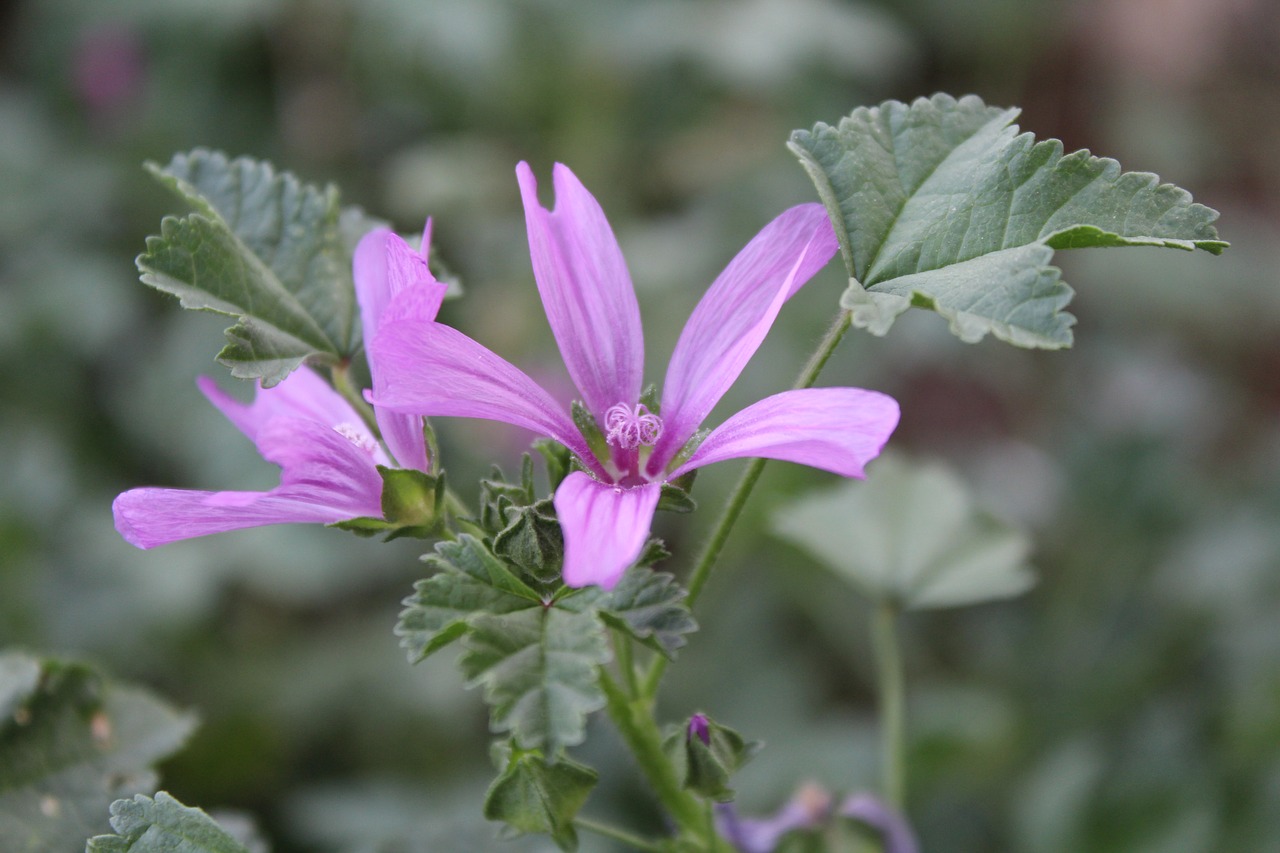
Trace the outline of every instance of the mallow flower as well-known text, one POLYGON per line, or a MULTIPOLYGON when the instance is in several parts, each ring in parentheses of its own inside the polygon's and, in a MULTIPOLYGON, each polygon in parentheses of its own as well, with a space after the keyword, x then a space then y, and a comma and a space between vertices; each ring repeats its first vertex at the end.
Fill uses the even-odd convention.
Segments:
POLYGON ((641 401, 644 354, 639 307, 622 253, 600 205, 565 165, 554 167, 555 208, 547 211, 538 201, 536 179, 526 162, 517 167, 535 278, 551 329, 585 411, 596 424, 581 432, 569 410, 522 371, 462 333, 435 320, 434 307, 416 291, 405 291, 391 306, 369 348, 375 376, 372 401, 381 409, 427 416, 453 416, 503 421, 558 441, 574 453, 583 468, 564 477, 553 498, 565 539, 563 578, 567 585, 613 587, 646 543, 663 483, 713 462, 740 457, 763 457, 792 461, 855 477, 880 450, 899 420, 897 402, 884 394, 847 387, 785 391, 748 406, 703 436, 698 429, 759 346, 784 302, 829 261, 838 245, 824 207, 813 203, 790 208, 765 227, 720 274, 690 316, 672 355, 656 410, 641 401))
MULTIPOLYGON (((211 378, 201 377, 197 384, 208 400, 256 445, 261 456, 281 467, 281 484, 267 491, 204 491, 164 488, 138 488, 119 495, 112 506, 116 528, 129 543, 145 549, 183 539, 255 526, 296 522, 332 523, 362 517, 380 517, 383 480, 376 467, 394 465, 391 458, 351 404, 310 368, 302 366, 272 388, 257 387, 252 403, 242 403, 219 389, 211 378)), ((354 277, 365 341, 372 338, 392 297, 406 289, 420 290, 422 307, 439 306, 446 288, 428 272, 425 255, 431 234, 428 221, 420 254, 389 230, 379 228, 364 237, 354 255, 354 277)), ((376 417, 385 442, 400 467, 430 470, 421 417, 376 411, 376 417)))

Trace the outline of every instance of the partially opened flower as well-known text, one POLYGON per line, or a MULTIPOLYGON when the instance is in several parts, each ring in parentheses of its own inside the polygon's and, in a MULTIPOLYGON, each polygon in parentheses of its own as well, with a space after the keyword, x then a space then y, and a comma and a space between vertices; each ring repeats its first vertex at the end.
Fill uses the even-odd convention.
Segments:
MULTIPOLYGON (((138 488, 119 495, 112 506, 117 529, 128 542, 145 549, 175 541, 235 529, 290 522, 332 523, 362 517, 380 517, 383 481, 376 466, 392 466, 392 461, 355 409, 319 376, 304 365, 273 387, 257 389, 252 404, 241 403, 223 392, 206 376, 197 382, 204 395, 256 445, 261 455, 281 468, 281 485, 267 491, 205 491, 159 488, 138 488)), ((433 300, 437 310, 445 288, 427 271, 425 254, 417 253, 391 231, 381 229, 366 236, 358 246, 353 267, 366 340, 373 336, 386 308, 396 294, 409 289, 419 291, 424 306, 433 300)), ((399 466, 429 470, 421 417, 377 412, 379 427, 399 466)), ((422 253, 429 243, 429 222, 422 253)))
POLYGON ((600 441, 579 432, 567 408, 517 368, 458 331, 435 321, 434 311, 410 292, 393 303, 369 349, 376 372, 372 400, 381 408, 427 416, 454 416, 493 419, 524 427, 566 445, 586 469, 569 474, 559 486, 554 501, 565 538, 564 579, 568 585, 612 587, 642 551, 664 482, 718 460, 755 456, 793 461, 851 476, 862 476, 864 464, 878 453, 898 421, 898 406, 889 396, 851 388, 800 389, 771 396, 735 414, 697 443, 697 430, 759 346, 784 302, 829 261, 838 246, 826 211, 816 203, 791 208, 765 227, 716 279, 688 321, 672 355, 657 411, 640 402, 644 356, 639 308, 621 251, 599 204, 564 165, 555 166, 556 209, 549 211, 539 205, 533 171, 523 162, 518 167, 534 273, 550 325, 585 409, 599 427, 600 441))

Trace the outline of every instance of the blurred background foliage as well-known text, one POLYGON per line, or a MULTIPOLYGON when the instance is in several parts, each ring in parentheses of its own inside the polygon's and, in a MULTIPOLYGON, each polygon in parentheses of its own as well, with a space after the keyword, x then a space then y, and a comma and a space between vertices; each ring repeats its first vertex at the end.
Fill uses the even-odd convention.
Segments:
MULTIPOLYGON (((783 143, 791 129, 837 119, 857 106, 945 91, 1023 107, 1022 127, 1157 173, 1222 211, 1221 234, 1235 245, 1223 258, 1141 249, 1058 255, 1080 319, 1074 350, 1052 353, 958 343, 933 314, 908 315, 883 339, 851 334, 820 381, 885 389, 903 402, 895 447, 956 466, 990 510, 1033 531, 1039 586, 1011 602, 906 618, 912 815, 929 852, 1271 851, 1280 837, 1280 360, 1280 51, 1280 8, 1264 0, 541 0, 10 0, 0 14, 0 645, 89 658, 198 712, 204 722, 187 749, 163 768, 166 787, 186 803, 251 813, 279 852, 482 850, 492 834, 478 813, 487 777, 485 709, 444 658, 410 669, 390 630, 418 569, 416 543, 380 544, 317 528, 251 530, 139 553, 111 529, 110 499, 135 484, 261 489, 275 473, 194 389, 200 372, 232 382, 213 361, 224 324, 138 285, 132 259, 175 202, 139 166, 200 145, 272 160, 411 232, 435 216, 437 250, 467 286, 443 317, 518 363, 563 382, 533 287, 513 166, 526 158, 545 179, 554 160, 568 163, 601 200, 622 242, 643 304, 655 381, 687 313, 721 266, 775 212, 816 195, 783 143)), ((770 811, 806 779, 840 791, 872 786, 877 765, 865 606, 798 549, 762 535, 771 511, 832 478, 779 463, 768 470, 698 613, 705 627, 672 670, 664 700, 670 719, 700 708, 769 746, 738 780, 744 811, 770 811)), ((724 404, 723 412, 787 386, 835 309, 843 284, 835 263, 799 295, 724 404)), ((620 745, 600 721, 578 754, 603 776, 586 812, 640 826, 659 821, 620 745)), ((489 424, 440 424, 447 468, 464 493, 493 460, 513 470, 526 437, 489 424)), ((699 514, 660 521, 679 572, 737 472, 730 464, 699 478, 699 514)))

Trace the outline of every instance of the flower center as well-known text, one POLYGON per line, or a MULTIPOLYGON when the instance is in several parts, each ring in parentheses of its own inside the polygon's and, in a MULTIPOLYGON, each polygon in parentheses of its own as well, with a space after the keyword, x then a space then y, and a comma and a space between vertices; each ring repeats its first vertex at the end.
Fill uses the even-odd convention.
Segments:
POLYGON ((354 425, 344 422, 333 427, 334 431, 371 456, 375 456, 379 448, 376 442, 354 425))
POLYGON ((652 446, 662 434, 662 422, 660 417, 650 412, 645 405, 638 403, 633 407, 620 403, 609 408, 605 414, 606 441, 611 445, 624 450, 634 450, 642 445, 652 446))

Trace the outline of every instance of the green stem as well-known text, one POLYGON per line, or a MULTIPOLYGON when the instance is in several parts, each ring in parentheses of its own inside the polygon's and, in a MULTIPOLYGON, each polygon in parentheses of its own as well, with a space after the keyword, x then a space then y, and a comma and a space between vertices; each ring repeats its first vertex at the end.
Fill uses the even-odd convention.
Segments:
POLYGON ((630 699, 624 690, 602 667, 599 671, 599 682, 606 696, 606 710, 637 762, 659 801, 679 828, 703 841, 705 821, 698 799, 684 789, 662 747, 662 738, 652 714, 650 703, 630 699))
MULTIPOLYGON (((693 607, 708 579, 718 557, 766 464, 766 459, 758 458, 750 462, 731 493, 689 576, 687 606, 693 607)), ((851 324, 851 312, 842 310, 809 358, 791 390, 805 389, 812 386, 851 324)), ((652 663, 644 684, 644 696, 654 698, 668 662, 667 658, 658 655, 652 663)))
POLYGON ((640 689, 633 657, 630 638, 622 632, 615 630, 613 636, 615 653, 619 669, 623 677, 631 698, 635 699, 640 697, 640 689))
POLYGON ((903 810, 906 790, 905 769, 905 695, 904 676, 897 628, 898 608, 891 602, 883 601, 878 604, 872 626, 872 639, 877 671, 882 754, 882 793, 887 803, 899 811, 903 810))
POLYGON ((657 842, 648 840, 622 829, 603 822, 579 816, 574 818, 574 822, 577 827, 620 842, 629 848, 648 853, 660 853, 667 848, 657 842))
POLYGON ((352 384, 349 371, 350 367, 348 362, 344 361, 332 366, 330 370, 331 379, 335 389, 356 411, 364 422, 375 435, 380 435, 373 408, 366 402, 359 390, 352 384))

